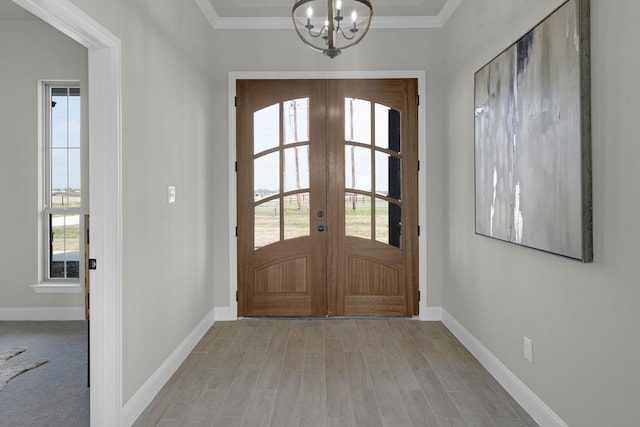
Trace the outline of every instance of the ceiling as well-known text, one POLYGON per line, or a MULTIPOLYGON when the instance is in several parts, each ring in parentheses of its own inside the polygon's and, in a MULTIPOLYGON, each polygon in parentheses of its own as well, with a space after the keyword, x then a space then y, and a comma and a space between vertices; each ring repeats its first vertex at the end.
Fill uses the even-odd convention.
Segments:
MULTIPOLYGON (((195 0, 215 30, 224 28, 233 29, 280 28, 287 29, 291 28, 291 10, 295 0, 195 0)), ((374 12, 372 27, 377 28, 438 28, 443 26, 463 0, 371 0, 374 12)))
MULTIPOLYGON (((295 0, 194 0, 198 5, 214 29, 253 29, 278 28, 287 29, 291 28, 291 9, 295 0)), ((438 28, 443 26, 463 0, 371 0, 374 11, 374 17, 372 23, 372 28, 438 28)), ((37 19, 35 16, 18 6, 10 0, 0 0, 0 20, 30 20, 37 19)))

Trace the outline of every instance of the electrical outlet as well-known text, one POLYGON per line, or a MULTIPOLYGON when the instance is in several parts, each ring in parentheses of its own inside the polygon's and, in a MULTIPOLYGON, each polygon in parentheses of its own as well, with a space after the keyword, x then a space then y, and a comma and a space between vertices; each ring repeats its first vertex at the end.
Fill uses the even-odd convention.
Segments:
POLYGON ((167 195, 169 205, 175 203, 176 199, 176 193, 175 186, 168 186, 167 195))
POLYGON ((531 339, 526 337, 524 337, 524 358, 530 362, 533 362, 533 343, 531 339))

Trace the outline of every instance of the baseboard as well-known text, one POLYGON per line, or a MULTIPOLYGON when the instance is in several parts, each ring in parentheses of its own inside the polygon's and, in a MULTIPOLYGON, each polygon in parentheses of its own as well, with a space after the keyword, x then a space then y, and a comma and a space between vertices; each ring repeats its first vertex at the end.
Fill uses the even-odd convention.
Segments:
POLYGON ((529 414, 540 426, 551 427, 569 427, 566 423, 534 393, 474 336, 452 316, 446 310, 442 310, 442 321, 447 327, 456 337, 480 362, 505 389, 529 414))
POLYGON ((440 307, 427 307, 425 311, 420 313, 419 318, 419 320, 424 321, 441 321, 442 319, 442 308, 440 307))
POLYGON ((176 349, 154 373, 124 406, 122 410, 122 420, 121 425, 127 427, 133 424, 187 357, 193 349, 215 322, 215 310, 212 310, 194 329, 182 342, 176 349))
POLYGON ((64 321, 85 320, 85 311, 84 307, 21 307, 17 308, 7 307, 0 307, 0 321, 64 321))
POLYGON ((215 313, 215 321, 232 321, 238 319, 237 312, 237 307, 215 307, 214 311, 215 313))

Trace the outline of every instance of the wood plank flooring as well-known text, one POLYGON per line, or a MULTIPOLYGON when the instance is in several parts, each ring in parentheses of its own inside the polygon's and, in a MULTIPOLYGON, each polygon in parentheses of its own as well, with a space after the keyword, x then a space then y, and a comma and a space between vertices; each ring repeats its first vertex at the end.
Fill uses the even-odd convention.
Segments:
POLYGON ((247 319, 231 322, 217 322, 202 339, 187 359, 139 418, 133 426, 291 427, 326 426, 401 427, 405 426, 472 427, 478 426, 529 427, 538 425, 527 414, 447 329, 442 323, 400 319, 332 319, 312 320, 247 319))

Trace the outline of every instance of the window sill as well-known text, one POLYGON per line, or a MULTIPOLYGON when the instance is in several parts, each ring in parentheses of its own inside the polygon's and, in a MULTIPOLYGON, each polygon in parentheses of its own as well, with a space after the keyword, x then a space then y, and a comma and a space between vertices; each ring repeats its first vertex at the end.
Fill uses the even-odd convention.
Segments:
POLYGON ((41 284, 33 285, 31 286, 35 293, 81 293, 84 287, 79 283, 43 283, 41 284))

